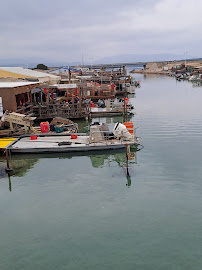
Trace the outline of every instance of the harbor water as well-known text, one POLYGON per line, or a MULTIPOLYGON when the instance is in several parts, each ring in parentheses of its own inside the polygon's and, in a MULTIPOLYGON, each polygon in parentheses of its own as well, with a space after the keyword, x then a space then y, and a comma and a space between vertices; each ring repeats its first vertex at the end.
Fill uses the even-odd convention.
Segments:
MULTIPOLYGON (((126 270, 141 269, 156 270, 160 269, 169 270, 202 270, 202 264, 202 124, 202 87, 198 87, 186 81, 177 81, 172 77, 153 75, 144 76, 137 74, 135 78, 141 81, 141 88, 137 88, 135 96, 131 96, 130 100, 135 107, 136 114, 132 117, 137 134, 142 140, 138 149, 134 149, 129 162, 129 170, 130 176, 126 176, 126 160, 124 152, 107 152, 73 156, 69 154, 55 155, 12 156, 11 163, 14 172, 9 176, 4 172, 5 160, 1 157, 0 186, 0 233, 1 237, 0 246, 0 270, 32 270, 41 269, 45 270, 60 269, 76 270, 80 269, 113 270, 122 269, 126 270)), ((122 121, 121 117, 94 119, 109 123, 111 127, 118 121, 122 121)), ((80 128, 88 124, 82 121, 80 128)))

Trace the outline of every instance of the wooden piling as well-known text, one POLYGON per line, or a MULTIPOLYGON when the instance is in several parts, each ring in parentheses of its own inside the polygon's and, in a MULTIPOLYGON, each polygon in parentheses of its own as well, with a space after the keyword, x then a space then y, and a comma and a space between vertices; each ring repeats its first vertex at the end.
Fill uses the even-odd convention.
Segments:
POLYGON ((12 170, 12 168, 10 168, 9 160, 9 156, 8 149, 6 149, 6 160, 7 166, 5 170, 7 172, 11 172, 12 170))

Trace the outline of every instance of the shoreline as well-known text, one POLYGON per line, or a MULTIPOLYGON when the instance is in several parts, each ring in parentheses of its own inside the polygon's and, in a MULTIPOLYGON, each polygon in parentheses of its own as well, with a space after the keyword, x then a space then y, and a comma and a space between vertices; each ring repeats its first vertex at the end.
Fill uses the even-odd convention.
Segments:
POLYGON ((157 72, 159 71, 153 71, 139 70, 133 70, 129 73, 147 74, 156 74, 165 75, 169 75, 169 72, 165 72, 161 71, 157 72))
POLYGON ((196 60, 188 60, 184 59, 186 60, 176 61, 172 61, 152 62, 148 62, 145 66, 144 64, 144 69, 138 70, 134 69, 129 73, 149 74, 170 75, 175 73, 176 74, 178 73, 185 74, 189 73, 189 75, 198 75, 202 73, 202 59, 196 60))

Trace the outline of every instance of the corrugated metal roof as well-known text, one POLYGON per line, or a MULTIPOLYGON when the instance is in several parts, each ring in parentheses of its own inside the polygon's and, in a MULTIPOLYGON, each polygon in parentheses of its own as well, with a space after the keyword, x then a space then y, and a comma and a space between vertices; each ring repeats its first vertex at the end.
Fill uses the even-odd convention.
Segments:
POLYGON ((0 82, 0 88, 11 88, 23 86, 27 86, 35 84, 37 84, 37 82, 0 82))
MULTIPOLYGON (((4 70, 0 70, 0 78, 23 78, 23 79, 27 78, 27 76, 23 76, 22 74, 18 74, 10 72, 4 70)), ((35 78, 29 77, 31 79, 38 79, 36 78, 35 78)))
POLYGON ((20 67, 0 67, 0 70, 11 72, 17 74, 18 74, 29 77, 34 77, 38 78, 49 77, 57 79, 61 78, 58 76, 52 75, 48 73, 45 73, 33 70, 27 69, 20 67))

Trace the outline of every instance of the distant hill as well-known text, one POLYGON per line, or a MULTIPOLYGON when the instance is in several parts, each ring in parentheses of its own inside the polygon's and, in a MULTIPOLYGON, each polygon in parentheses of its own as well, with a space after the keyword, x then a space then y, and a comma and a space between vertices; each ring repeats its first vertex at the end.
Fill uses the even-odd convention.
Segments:
MULTIPOLYGON (((186 59, 184 54, 179 55, 171 54, 125 54, 123 55, 119 55, 107 57, 104 57, 96 60, 91 64, 102 64, 123 63, 144 62, 150 62, 167 61, 182 60, 186 59)), ((47 61, 49 60, 38 58, 40 59, 25 58, 21 58, 23 59, 0 59, 0 66, 20 66, 26 68, 35 68, 38 63, 42 63, 50 67, 72 66, 82 65, 81 61, 68 62, 56 61, 47 61)), ((187 60, 197 60, 202 59, 201 57, 198 57, 187 55, 187 60)), ((85 61, 84 65, 89 65, 92 63, 85 61)))
MULTIPOLYGON (((100 59, 93 63, 96 64, 101 63, 105 64, 114 63, 122 63, 141 62, 149 62, 166 61, 183 60, 185 59, 185 55, 184 54, 180 55, 168 54, 152 54, 150 55, 141 54, 137 55, 120 55, 109 57, 105 57, 100 59)), ((197 57, 189 56, 188 55, 186 59, 197 59, 197 57)))

